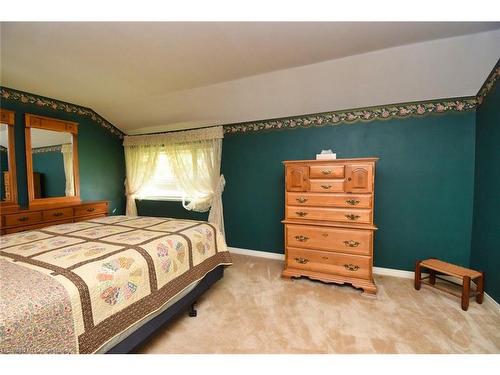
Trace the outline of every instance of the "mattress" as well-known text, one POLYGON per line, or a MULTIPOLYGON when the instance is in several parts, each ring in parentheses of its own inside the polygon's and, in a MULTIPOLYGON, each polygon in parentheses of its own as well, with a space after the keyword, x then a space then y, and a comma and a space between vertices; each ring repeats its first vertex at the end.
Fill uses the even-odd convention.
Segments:
POLYGON ((209 272, 220 265, 231 265, 231 259, 222 234, 211 224, 206 222, 153 217, 109 216, 82 222, 60 225, 0 237, 0 339, 0 353, 92 353, 106 351, 132 332, 187 294, 209 272))

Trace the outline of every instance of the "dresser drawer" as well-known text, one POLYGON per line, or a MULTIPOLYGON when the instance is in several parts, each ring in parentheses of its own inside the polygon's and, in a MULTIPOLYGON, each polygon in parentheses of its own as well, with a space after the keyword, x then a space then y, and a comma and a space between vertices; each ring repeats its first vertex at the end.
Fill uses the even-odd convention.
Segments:
POLYGON ((59 209, 55 209, 44 211, 43 212, 43 220, 48 221, 70 218, 73 216, 73 209, 71 208, 63 208, 59 209))
POLYGON ((311 165, 309 174, 310 178, 320 178, 324 179, 339 178, 344 178, 344 173, 345 175, 344 169, 345 169, 344 165, 311 165))
POLYGON ((289 247, 287 249, 287 266, 291 268, 344 276, 356 278, 371 279, 371 269, 372 259, 371 257, 333 253, 321 251, 300 249, 289 247))
POLYGON ((372 208, 372 196, 367 194, 368 195, 338 194, 334 193, 330 194, 310 193, 294 193, 288 192, 286 195, 286 204, 290 205, 309 206, 332 207, 345 207, 368 208, 372 208))
POLYGON ((309 191, 314 192, 344 192, 344 180, 318 179, 315 180, 310 178, 309 182, 310 184, 309 191))
POLYGON ((76 217, 74 220, 76 222, 84 221, 104 217, 106 216, 106 213, 101 213, 99 214, 87 216, 76 217))
POLYGON ((42 212, 28 212, 26 213, 11 214, 5 216, 5 226, 11 226, 28 225, 42 221, 42 212))
POLYGON ((312 220, 325 221, 333 221, 349 223, 360 223, 367 224, 371 223, 371 210, 367 209, 352 209, 330 208, 311 207, 287 206, 286 209, 286 218, 289 219, 312 220))
POLYGON ((302 225, 298 225, 286 224, 286 231, 287 246, 302 248, 323 250, 370 256, 373 233, 371 230, 363 230, 321 227, 302 225))
POLYGON ((74 215, 77 216, 86 216, 99 214, 103 213, 107 213, 108 209, 108 204, 106 203, 97 203, 95 204, 91 204, 79 206, 74 208, 75 212, 74 215))
POLYGON ((37 229, 44 228, 48 226, 56 225, 61 224, 71 223, 74 221, 71 219, 64 219, 66 220, 54 221, 53 221, 49 223, 41 223, 33 225, 23 226, 19 227, 9 228, 5 230, 6 234, 16 233, 19 232, 37 229))

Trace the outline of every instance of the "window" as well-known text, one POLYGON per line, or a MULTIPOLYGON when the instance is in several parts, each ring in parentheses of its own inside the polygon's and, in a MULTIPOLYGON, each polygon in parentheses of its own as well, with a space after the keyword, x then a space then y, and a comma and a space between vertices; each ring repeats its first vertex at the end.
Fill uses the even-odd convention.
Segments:
POLYGON ((178 200, 181 200, 184 193, 177 182, 167 156, 164 151, 159 154, 158 160, 153 178, 141 189, 138 195, 138 199, 178 200))

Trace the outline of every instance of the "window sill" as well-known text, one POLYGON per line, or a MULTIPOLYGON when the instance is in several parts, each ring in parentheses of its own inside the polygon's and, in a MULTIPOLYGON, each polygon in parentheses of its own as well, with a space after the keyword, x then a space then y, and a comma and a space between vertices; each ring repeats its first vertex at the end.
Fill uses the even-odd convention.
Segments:
POLYGON ((173 201, 182 202, 182 197, 164 197, 158 196, 160 197, 155 197, 151 196, 153 197, 145 197, 137 198, 135 199, 141 201, 141 200, 160 201, 173 201))

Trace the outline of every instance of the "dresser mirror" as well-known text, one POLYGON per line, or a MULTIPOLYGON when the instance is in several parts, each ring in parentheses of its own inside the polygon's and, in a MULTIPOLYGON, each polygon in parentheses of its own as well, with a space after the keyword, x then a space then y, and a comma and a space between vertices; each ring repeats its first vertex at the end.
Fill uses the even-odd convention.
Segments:
POLYGON ((0 207, 17 206, 17 183, 15 159, 14 125, 15 117, 15 113, 11 111, 0 109, 0 175, 0 207))
POLYGON ((28 192, 30 205, 73 202, 80 200, 79 195, 77 136, 78 128, 76 123, 39 116, 26 114, 26 155, 28 179, 28 192))

